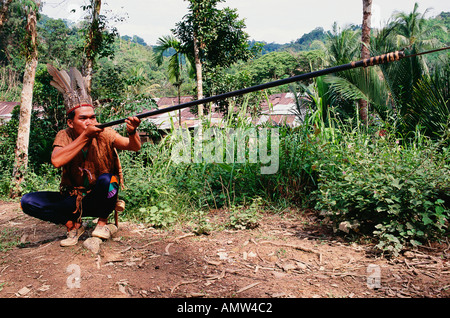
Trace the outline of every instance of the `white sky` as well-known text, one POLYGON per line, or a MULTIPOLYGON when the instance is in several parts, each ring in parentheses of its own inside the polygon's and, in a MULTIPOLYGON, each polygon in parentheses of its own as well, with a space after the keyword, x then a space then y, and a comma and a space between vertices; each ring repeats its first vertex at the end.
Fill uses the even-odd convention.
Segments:
MULTIPOLYGON (((240 18, 245 20, 247 26, 246 31, 252 39, 259 41, 273 42, 282 44, 291 42, 318 27, 322 27, 326 30, 330 30, 333 23, 337 22, 339 26, 343 27, 349 24, 361 25, 362 21, 362 0, 227 0, 219 6, 236 8, 240 18)), ((147 44, 154 45, 159 37, 170 34, 176 23, 180 21, 187 12, 187 0, 102 0, 102 13, 110 17, 114 15, 124 17, 125 21, 112 23, 118 30, 121 35, 138 36, 144 39, 147 44)), ((419 11, 422 13, 429 9, 427 17, 435 16, 443 11, 450 11, 450 1, 446 0, 373 0, 372 15, 373 13, 372 27, 382 27, 395 11, 412 12, 415 2, 419 3, 419 11)), ((42 13, 54 18, 67 18, 73 20, 79 19, 81 12, 80 5, 89 2, 85 0, 50 0, 43 2, 43 8, 42 13), (77 9, 76 13, 71 13, 71 9, 77 9)))

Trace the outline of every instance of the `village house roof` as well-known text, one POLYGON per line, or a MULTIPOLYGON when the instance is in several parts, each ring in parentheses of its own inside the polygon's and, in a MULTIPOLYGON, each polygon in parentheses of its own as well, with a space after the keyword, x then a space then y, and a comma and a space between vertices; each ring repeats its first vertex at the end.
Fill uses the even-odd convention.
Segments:
MULTIPOLYGON (((295 127, 299 125, 301 121, 297 109, 295 97, 292 93, 282 93, 278 94, 270 95, 268 99, 261 103, 261 116, 252 119, 253 123, 258 125, 270 122, 276 125, 287 125, 291 127, 295 127)), ((188 107, 183 109, 148 117, 147 119, 155 124, 158 129, 165 130, 171 130, 173 121, 173 127, 192 128, 198 127, 200 121, 196 115, 191 112, 188 107), (181 111, 181 126, 179 122, 179 111, 181 111)), ((220 126, 224 123, 224 119, 221 113, 215 111, 214 104, 211 108, 211 112, 206 115, 212 125, 220 126)), ((178 105, 178 97, 165 97, 163 98, 155 99, 159 109, 163 109, 171 106, 178 105)), ((189 102, 194 98, 184 95, 181 99, 181 104, 189 102)))
POLYGON ((1 102, 0 100, 0 121, 4 121, 5 122, 10 120, 12 115, 12 112, 15 106, 19 105, 21 103, 15 102, 1 102))

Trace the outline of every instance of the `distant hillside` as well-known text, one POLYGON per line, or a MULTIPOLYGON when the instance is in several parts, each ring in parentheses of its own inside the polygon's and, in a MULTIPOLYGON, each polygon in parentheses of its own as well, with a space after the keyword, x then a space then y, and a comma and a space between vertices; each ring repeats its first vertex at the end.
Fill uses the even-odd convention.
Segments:
POLYGON ((322 27, 318 27, 308 33, 305 33, 302 37, 290 43, 283 44, 273 43, 269 43, 262 41, 256 41, 254 40, 250 42, 250 45, 254 45, 257 43, 263 43, 262 53, 263 55, 271 52, 288 50, 289 49, 295 51, 307 51, 312 50, 317 48, 315 45, 315 41, 325 42, 327 37, 327 33, 322 27))
MULTIPOLYGON (((282 44, 272 42, 271 44, 263 41, 251 41, 250 44, 254 45, 257 43, 263 43, 262 53, 263 55, 271 52, 278 51, 292 50, 293 51, 308 51, 318 49, 319 42, 325 43, 326 42, 329 31, 325 31, 322 27, 318 27, 310 32, 305 34, 296 40, 290 43, 282 44)), ((447 30, 434 30, 434 33, 437 39, 450 46, 450 35, 448 31, 450 28, 450 12, 442 12, 435 17, 430 17, 427 21, 428 26, 432 26, 438 23, 443 23, 447 30)), ((351 25, 347 26, 353 30, 357 30, 361 29, 361 25, 351 25)))

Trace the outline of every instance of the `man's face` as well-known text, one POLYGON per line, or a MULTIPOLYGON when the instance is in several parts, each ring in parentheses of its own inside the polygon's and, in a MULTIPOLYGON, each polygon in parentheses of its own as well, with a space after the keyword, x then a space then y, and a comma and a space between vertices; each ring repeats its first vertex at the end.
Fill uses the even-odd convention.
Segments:
POLYGON ((73 119, 69 119, 68 122, 68 126, 74 130, 77 136, 81 135, 84 131, 89 125, 94 125, 98 124, 94 110, 92 107, 84 106, 85 107, 80 107, 74 110, 75 111, 75 115, 73 119))

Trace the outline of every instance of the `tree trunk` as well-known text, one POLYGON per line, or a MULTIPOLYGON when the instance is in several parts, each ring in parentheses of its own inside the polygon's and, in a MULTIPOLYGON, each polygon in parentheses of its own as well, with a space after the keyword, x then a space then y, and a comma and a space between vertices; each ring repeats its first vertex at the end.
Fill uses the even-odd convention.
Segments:
MULTIPOLYGON (((178 83, 177 89, 178 99, 178 105, 182 104, 181 103, 181 79, 178 83)), ((181 108, 179 111, 179 126, 181 129, 181 108)))
POLYGON ((370 43, 371 21, 372 0, 363 0, 363 11, 362 32, 362 49, 361 53, 362 55, 362 59, 365 59, 370 57, 370 52, 368 48, 368 47, 370 43))
POLYGON ((35 74, 37 65, 37 47, 36 43, 37 31, 37 19, 36 14, 39 8, 40 2, 36 2, 37 9, 31 9, 27 17, 27 32, 29 39, 28 45, 29 49, 26 59, 26 63, 23 81, 23 87, 21 95, 20 114, 18 132, 15 153, 15 161, 13 171, 13 175, 12 186, 10 192, 10 197, 13 198, 21 195, 21 186, 28 164, 28 153, 30 130, 32 108, 33 96, 33 90, 35 78, 35 74))
POLYGON ((0 28, 2 27, 5 22, 6 22, 7 18, 8 7, 12 0, 4 0, 6 1, 1 1, 3 2, 3 6, 1 7, 0 14, 0 28))
MULTIPOLYGON (((199 54, 199 44, 196 36, 194 34, 194 55, 196 71, 197 81, 197 98, 198 100, 203 99, 203 90, 202 69, 202 65, 199 54)), ((198 114, 199 118, 203 118, 203 105, 198 105, 198 114)))
MULTIPOLYGON (((361 58, 364 59, 370 58, 370 52, 368 48, 370 41, 371 22, 371 18, 372 0, 363 0, 363 10, 362 33, 362 39, 361 58)), ((367 124, 368 116, 368 104, 366 100, 361 99, 358 103, 360 117, 363 122, 367 124)), ((368 71, 367 69, 364 69, 364 73, 368 71)))
POLYGON ((94 65, 95 54, 97 50, 95 41, 97 31, 99 32, 98 28, 98 24, 101 7, 101 0, 91 0, 92 10, 92 20, 88 36, 88 41, 86 49, 86 61, 84 67, 84 75, 86 79, 87 83, 87 89, 90 95, 92 86, 93 67, 94 65))
POLYGON ((93 60, 88 58, 85 63, 84 67, 84 71, 85 75, 84 76, 86 80, 87 86, 86 88, 88 92, 88 94, 91 94, 92 84, 93 65, 93 60))

